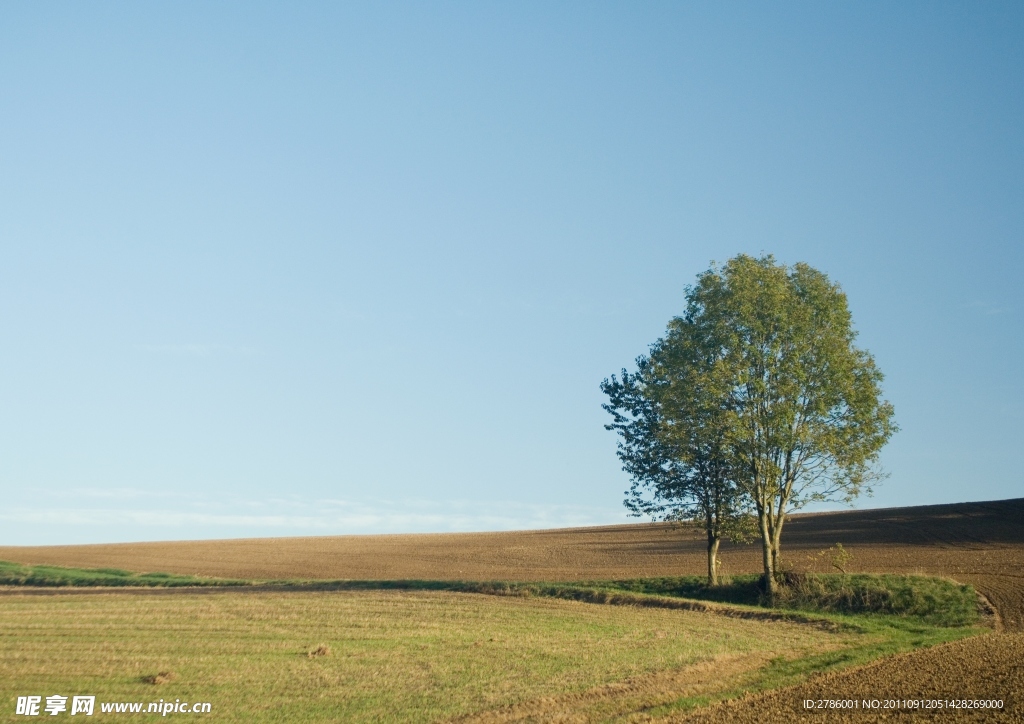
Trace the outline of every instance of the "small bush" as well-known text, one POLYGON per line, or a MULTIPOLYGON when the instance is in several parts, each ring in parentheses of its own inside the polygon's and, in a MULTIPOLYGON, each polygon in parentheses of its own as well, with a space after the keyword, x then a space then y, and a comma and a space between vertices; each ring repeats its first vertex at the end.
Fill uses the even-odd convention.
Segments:
POLYGON ((832 568, 846 575, 848 565, 853 560, 853 555, 843 547, 842 543, 838 543, 833 546, 807 558, 811 564, 816 564, 820 562, 825 562, 832 568))
POLYGON ((858 613, 871 613, 917 617, 934 624, 945 626, 960 626, 975 623, 978 617, 977 601, 972 587, 937 578, 914 576, 854 574, 825 574, 787 573, 783 577, 775 602, 776 606, 793 609, 853 614, 858 613))

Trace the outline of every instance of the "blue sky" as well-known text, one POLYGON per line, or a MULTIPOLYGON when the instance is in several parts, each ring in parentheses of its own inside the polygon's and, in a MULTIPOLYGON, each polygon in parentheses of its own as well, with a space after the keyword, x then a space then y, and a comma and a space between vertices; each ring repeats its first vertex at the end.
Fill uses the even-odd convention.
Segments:
POLYGON ((1024 252, 1024 9, 1017 3, 396 4, 206 3, 19 3, 0 6, 0 487, 0 544, 551 527, 628 521, 621 501, 628 482, 619 467, 598 384, 645 351, 683 307, 685 288, 713 260, 768 251, 787 264, 802 260, 827 273, 847 291, 861 345, 875 354, 902 429, 882 454, 891 476, 861 508, 1020 497, 1024 387, 1020 378, 1024 252))

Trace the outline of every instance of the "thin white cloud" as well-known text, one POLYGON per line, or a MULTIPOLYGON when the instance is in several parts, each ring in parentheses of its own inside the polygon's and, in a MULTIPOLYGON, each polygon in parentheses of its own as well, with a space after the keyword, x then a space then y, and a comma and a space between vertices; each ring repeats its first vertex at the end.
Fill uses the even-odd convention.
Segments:
POLYGON ((0 510, 0 521, 47 527, 103 528, 111 532, 119 527, 159 529, 166 534, 177 528, 203 527, 212 535, 232 535, 235 528, 245 528, 247 534, 262 530, 268 535, 304 532, 316 534, 482 531, 583 526, 622 521, 621 512, 596 507, 563 505, 530 505, 504 501, 425 501, 421 500, 360 502, 331 499, 318 500, 280 499, 222 502, 205 501, 205 505, 195 505, 201 501, 178 500, 167 506, 168 500, 154 501, 154 506, 139 508, 135 498, 131 507, 121 508, 105 506, 17 506, 0 510))
POLYGON ((250 355, 254 353, 253 348, 218 344, 208 344, 189 343, 185 344, 154 344, 136 345, 137 349, 150 353, 175 356, 198 357, 208 357, 218 354, 250 355))

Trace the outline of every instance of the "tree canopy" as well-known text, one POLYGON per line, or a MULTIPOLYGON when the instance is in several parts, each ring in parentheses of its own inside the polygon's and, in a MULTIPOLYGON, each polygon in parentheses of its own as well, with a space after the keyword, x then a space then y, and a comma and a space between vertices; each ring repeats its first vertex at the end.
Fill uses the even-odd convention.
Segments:
POLYGON ((615 421, 610 427, 622 435, 618 452, 634 485, 625 505, 635 512, 659 512, 638 503, 638 491, 647 490, 662 507, 672 500, 683 511, 697 502, 701 485, 727 492, 733 519, 747 504, 756 514, 762 545, 766 587, 773 594, 778 571, 781 535, 788 513, 817 500, 852 500, 882 476, 876 466, 880 450, 896 430, 892 405, 881 399, 882 374, 867 351, 857 348, 845 293, 823 273, 801 263, 788 267, 776 263, 772 256, 755 257, 740 255, 699 275, 695 285, 687 289, 685 314, 670 321, 666 335, 652 346, 650 356, 638 358, 638 371, 603 383, 615 421))

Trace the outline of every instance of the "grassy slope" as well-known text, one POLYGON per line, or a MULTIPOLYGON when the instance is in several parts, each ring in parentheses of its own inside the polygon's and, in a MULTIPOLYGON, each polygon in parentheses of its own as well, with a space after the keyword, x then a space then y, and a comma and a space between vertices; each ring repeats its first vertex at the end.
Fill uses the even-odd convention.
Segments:
POLYGON ((581 692, 630 677, 645 677, 719 657, 740 663, 737 675, 779 656, 807 656, 820 649, 844 646, 857 635, 848 631, 829 632, 797 624, 719 617, 704 613, 651 608, 599 606, 548 598, 506 598, 445 592, 391 591, 336 592, 237 590, 148 595, 117 591, 94 595, 10 595, 3 598, 4 615, 0 621, 0 683, 4 709, 12 714, 16 695, 96 695, 99 701, 154 701, 159 698, 212 702, 215 721, 430 721, 542 697, 581 692), (143 680, 162 671, 174 672, 170 683, 157 686, 143 680), (322 643, 331 647, 330 655, 310 658, 305 653, 322 643))
MULTIPOLYGON (((244 704, 218 702, 219 710, 241 706, 238 716, 281 717, 370 719, 383 710, 394 721, 451 716, 539 697, 578 692, 631 676, 649 676, 715 656, 746 657, 711 687, 656 686, 618 707, 602 699, 599 716, 613 718, 641 706, 652 714, 669 713, 739 693, 791 684, 817 672, 866 662, 877 657, 959 638, 979 631, 973 589, 938 579, 894 576, 820 576, 795 580, 782 610, 759 607, 756 576, 738 577, 726 586, 708 590, 696 576, 564 584, 487 583, 440 581, 280 581, 265 587, 196 597, 191 595, 77 601, 64 597, 5 601, 1 681, 62 685, 69 691, 143 700, 147 695, 212 700, 224 679, 247 693, 244 704), (344 657, 316 664, 293 658, 322 640, 344 657), (158 690, 141 682, 147 672, 139 658, 148 659, 149 675, 168 669, 182 672, 177 681, 158 690), (96 675, 86 682, 74 674, 90 655, 106 664, 93 665, 96 675), (469 624, 483 608, 491 612, 490 635, 469 624), (628 605, 617 610, 545 600, 550 598, 628 605), (233 653, 215 648, 201 654, 204 630, 233 653), (488 593, 521 599, 509 601, 452 595, 458 592, 488 593), (693 598, 731 604, 701 613, 693 598), (287 692, 307 688, 314 672, 313 701, 287 692), (59 633, 40 634, 47 624, 71 627, 59 633), (111 652, 135 649, 134 664, 111 652), (62 662, 60 675, 46 662, 52 656, 62 662), (652 627, 672 643, 657 643, 652 627), (344 596, 322 596, 328 590, 350 592, 344 596), (41 661, 25 651, 48 651, 41 661), (698 608, 692 614, 660 608, 698 608), (245 681, 236 680, 238 670, 252 673, 245 681), (208 663, 196 669, 196 656, 208 663), (89 620, 107 620, 97 628, 89 620)), ((245 583, 167 575, 0 564, 0 582, 56 586, 186 586, 245 583)), ((580 701, 572 701, 571 710, 587 709, 580 701)))

